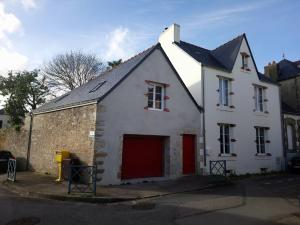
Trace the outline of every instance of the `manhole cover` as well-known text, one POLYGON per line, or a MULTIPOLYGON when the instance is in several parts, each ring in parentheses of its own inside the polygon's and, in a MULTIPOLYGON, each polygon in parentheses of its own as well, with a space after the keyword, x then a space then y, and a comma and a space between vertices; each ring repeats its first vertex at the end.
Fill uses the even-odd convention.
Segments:
POLYGON ((155 208, 155 203, 151 202, 139 202, 133 205, 132 206, 133 209, 142 210, 150 210, 155 208))
POLYGON ((25 218, 21 218, 13 220, 7 223, 6 225, 35 225, 39 223, 40 223, 40 219, 36 217, 23 217, 25 218))

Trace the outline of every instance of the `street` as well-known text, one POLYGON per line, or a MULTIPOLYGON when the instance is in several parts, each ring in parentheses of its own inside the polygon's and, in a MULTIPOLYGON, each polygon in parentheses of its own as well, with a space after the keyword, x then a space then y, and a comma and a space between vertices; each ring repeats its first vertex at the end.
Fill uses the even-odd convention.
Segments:
POLYGON ((24 198, 11 193, 4 189, 0 189, 0 224, 17 225, 29 225, 33 224, 50 225, 82 224, 87 225, 101 224, 106 225, 114 224, 131 225, 162 225, 175 224, 179 225, 206 224, 272 224, 300 224, 300 210, 297 198, 300 191, 300 175, 279 175, 281 176, 263 177, 241 180, 234 185, 180 194, 176 194, 158 198, 152 198, 136 202, 127 202, 110 204, 104 205, 73 202, 64 202, 33 198, 24 198))

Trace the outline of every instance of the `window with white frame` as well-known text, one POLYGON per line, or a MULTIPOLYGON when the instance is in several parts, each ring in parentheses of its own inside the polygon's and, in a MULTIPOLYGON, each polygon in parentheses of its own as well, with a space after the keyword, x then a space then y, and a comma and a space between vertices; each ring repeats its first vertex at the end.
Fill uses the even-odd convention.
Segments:
POLYGON ((244 53, 240 56, 242 56, 242 68, 245 69, 249 69, 248 65, 249 61, 249 55, 248 55, 245 53, 244 53))
POLYGON ((220 153, 223 154, 230 154, 231 152, 230 138, 231 134, 231 128, 230 124, 221 124, 219 125, 220 131, 220 140, 219 138, 220 144, 220 153))
POLYGON ((229 79, 223 78, 220 77, 219 80, 219 105, 225 106, 229 106, 229 95, 230 83, 229 79))
POLYGON ((265 89, 264 87, 256 86, 257 85, 254 86, 254 90, 255 96, 254 94, 255 106, 255 111, 262 112, 264 112, 266 107, 265 105, 265 101, 264 101, 266 93, 265 95, 265 89))
POLYGON ((256 144, 257 154, 266 154, 266 150, 267 136, 267 128, 263 127, 255 127, 256 131, 256 142, 255 140, 256 144))
POLYGON ((149 83, 148 86, 148 109, 159 110, 163 110, 164 106, 164 93, 165 91, 164 86, 163 84, 153 83, 149 83))

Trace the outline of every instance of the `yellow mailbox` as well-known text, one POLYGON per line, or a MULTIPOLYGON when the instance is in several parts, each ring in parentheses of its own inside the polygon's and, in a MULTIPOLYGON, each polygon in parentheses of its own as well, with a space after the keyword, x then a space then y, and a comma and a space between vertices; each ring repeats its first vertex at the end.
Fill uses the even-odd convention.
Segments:
POLYGON ((70 156, 70 152, 65 150, 60 150, 62 151, 56 151, 55 156, 55 160, 58 164, 58 179, 55 180, 58 182, 60 182, 62 179, 62 164, 63 160, 69 158, 70 156))

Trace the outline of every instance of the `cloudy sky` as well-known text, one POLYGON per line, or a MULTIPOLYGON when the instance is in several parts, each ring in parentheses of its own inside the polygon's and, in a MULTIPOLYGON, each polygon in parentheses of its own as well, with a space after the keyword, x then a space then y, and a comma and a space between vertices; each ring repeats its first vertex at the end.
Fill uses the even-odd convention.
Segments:
POLYGON ((212 50, 219 45, 232 39, 239 34, 246 33, 255 58, 260 70, 271 60, 281 60, 283 52, 286 58, 293 60, 300 59, 300 1, 296 0, 233 1, 229 0, 220 1, 208 0, 140 0, 120 1, 112 0, 107 1, 93 0, 0 0, 0 71, 15 69, 32 69, 37 68, 57 54, 70 50, 80 50, 87 52, 95 53, 105 61, 121 58, 125 59, 157 42, 158 36, 164 28, 175 22, 181 25, 181 39, 212 50))

